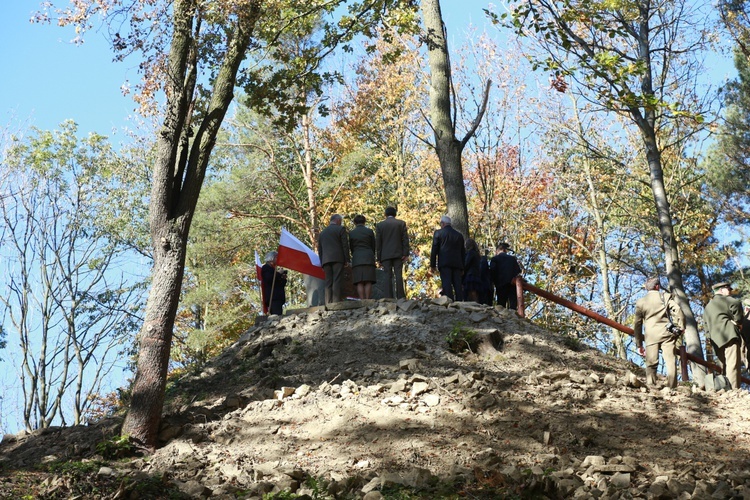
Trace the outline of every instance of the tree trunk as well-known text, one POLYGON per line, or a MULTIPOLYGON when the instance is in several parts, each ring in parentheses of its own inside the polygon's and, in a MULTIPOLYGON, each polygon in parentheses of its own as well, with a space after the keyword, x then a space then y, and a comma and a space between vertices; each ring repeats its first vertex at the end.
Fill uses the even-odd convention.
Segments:
POLYGON ((310 129, 311 127, 309 114, 302 115, 301 125, 303 136, 304 162, 303 169, 303 174, 305 182, 308 201, 308 211, 310 223, 308 234, 309 240, 315 249, 320 231, 320 225, 317 213, 317 202, 314 183, 314 168, 312 156, 312 148, 310 138, 310 129))
POLYGON ((196 130, 191 125, 196 81, 198 48, 192 32, 197 13, 194 0, 176 0, 173 5, 174 32, 168 58, 166 93, 167 101, 164 122, 158 137, 150 205, 151 236, 154 254, 153 280, 146 307, 145 320, 140 333, 140 347, 130 409, 123 425, 123 432, 150 448, 156 447, 165 390, 173 328, 183 279, 188 233, 215 139, 231 102, 239 66, 244 59, 254 25, 259 13, 258 2, 252 2, 241 9, 232 25, 227 27, 228 47, 214 82, 211 97, 196 130))
MULTIPOLYGON (((697 326, 697 321, 690 307, 688 298, 684 289, 677 241, 675 237, 670 208, 664 184, 660 154, 656 146, 655 134, 644 134, 644 139, 647 149, 647 158, 649 166, 651 185, 658 217, 658 225, 661 236, 667 277, 670 289, 677 298, 678 303, 685 316, 685 340, 687 352, 700 358, 704 357, 697 326)), ((692 364, 693 377, 698 385, 702 385, 705 370, 701 365, 692 364)))
POLYGON ((453 227, 467 237, 469 228, 467 203, 462 169, 461 156, 464 144, 456 138, 451 112, 451 70, 445 30, 440 8, 439 0, 422 0, 422 10, 426 34, 425 38, 428 49, 428 58, 430 70, 430 117, 435 139, 435 148, 440 163, 445 191, 448 213, 452 220, 453 227))
MULTIPOLYGON (((687 352, 703 359, 703 352, 698 333, 696 320, 690 307, 689 301, 684 289, 678 247, 674 232, 669 202, 664 184, 662 163, 655 130, 656 111, 653 107, 645 106, 643 115, 638 108, 631 109, 631 115, 638 126, 644 142, 649 170, 651 187, 657 211, 658 225, 662 240, 662 247, 669 286, 685 316, 685 340, 687 352)), ((647 2, 640 5, 641 17, 638 34, 639 57, 644 63, 645 70, 641 82, 641 90, 645 96, 654 96, 652 74, 651 51, 649 36, 650 32, 649 20, 651 4, 647 2)), ((698 385, 702 386, 705 373, 705 368, 692 362, 693 379, 698 385)))

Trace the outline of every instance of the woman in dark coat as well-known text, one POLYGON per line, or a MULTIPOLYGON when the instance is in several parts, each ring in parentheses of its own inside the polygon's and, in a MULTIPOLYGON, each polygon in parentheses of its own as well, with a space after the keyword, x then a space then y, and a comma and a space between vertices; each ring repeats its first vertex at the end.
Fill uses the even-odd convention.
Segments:
POLYGON ((360 299, 370 299, 372 296, 372 285, 376 282, 375 249, 375 235, 373 231, 365 226, 366 218, 362 215, 356 215, 353 220, 356 227, 349 232, 349 243, 352 256, 351 264, 352 266, 353 282, 356 286, 358 295, 360 299))
POLYGON ((265 259, 266 263, 261 267, 261 276, 263 291, 263 300, 269 314, 274 314, 281 315, 283 306, 286 301, 285 292, 285 288, 287 281, 287 271, 276 267, 277 252, 273 251, 267 254, 265 259))
POLYGON ((464 268, 464 277, 463 279, 464 293, 465 298, 470 301, 479 302, 479 295, 482 289, 481 272, 481 260, 478 247, 474 239, 468 238, 465 245, 466 250, 464 268))

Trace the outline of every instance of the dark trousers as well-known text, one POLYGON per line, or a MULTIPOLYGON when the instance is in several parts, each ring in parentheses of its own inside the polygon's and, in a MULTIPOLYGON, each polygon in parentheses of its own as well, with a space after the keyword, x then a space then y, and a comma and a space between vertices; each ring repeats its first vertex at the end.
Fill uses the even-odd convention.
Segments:
POLYGON ((445 266, 447 267, 440 267, 439 270, 441 281, 442 291, 442 295, 444 295, 455 301, 464 301, 462 281, 463 270, 459 268, 454 268, 445 266))
POLYGON ((396 299, 405 298, 405 291, 402 273, 403 267, 403 262, 401 258, 396 259, 384 259, 381 263, 386 274, 386 281, 387 285, 385 291, 385 298, 394 298, 393 292, 394 288, 393 283, 395 276, 395 281, 396 299))
POLYGON ((341 285, 343 274, 344 264, 339 262, 323 264, 325 276, 325 303, 327 304, 341 301, 341 285))
POLYGON ((497 300, 496 304, 512 310, 516 310, 518 306, 517 301, 516 287, 515 283, 508 283, 510 284, 496 285, 497 300))
POLYGON ((269 314, 272 314, 281 315, 283 310, 283 306, 284 302, 280 300, 272 300, 270 306, 269 310, 269 314))

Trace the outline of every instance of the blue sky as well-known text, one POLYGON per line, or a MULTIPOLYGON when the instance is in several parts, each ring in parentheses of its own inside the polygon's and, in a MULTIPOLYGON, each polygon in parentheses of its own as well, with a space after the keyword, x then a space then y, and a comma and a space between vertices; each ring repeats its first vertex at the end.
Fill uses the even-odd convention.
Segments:
POLYGON ((127 78, 137 79, 137 72, 126 63, 114 63, 102 33, 91 33, 82 47, 69 43, 74 35, 72 29, 49 25, 32 24, 29 20, 39 4, 39 0, 12 0, 4 3, 0 26, 0 62, 5 69, 5 77, 0 80, 0 125, 21 128, 31 125, 44 129, 54 129, 65 119, 73 119, 79 123, 81 132, 95 131, 107 135, 123 126, 135 107, 131 99, 122 95, 120 88, 127 78))
MULTIPOLYGON (((64 120, 73 118, 79 125, 79 131, 83 134, 95 132, 112 137, 128 123, 128 117, 134 114, 135 104, 129 96, 123 96, 120 88, 129 79, 134 85, 139 79, 134 59, 115 63, 103 33, 90 32, 82 46, 75 46, 69 42, 74 36, 73 30, 52 25, 33 24, 29 21, 42 0, 5 0, 0 18, 0 64, 6 69, 4 77, 0 80, 0 127, 10 126, 12 131, 32 126, 47 130, 54 129, 64 120)), ((482 10, 488 6, 490 0, 443 0, 442 4, 449 35, 458 38, 470 22, 482 26, 486 23, 482 10)))

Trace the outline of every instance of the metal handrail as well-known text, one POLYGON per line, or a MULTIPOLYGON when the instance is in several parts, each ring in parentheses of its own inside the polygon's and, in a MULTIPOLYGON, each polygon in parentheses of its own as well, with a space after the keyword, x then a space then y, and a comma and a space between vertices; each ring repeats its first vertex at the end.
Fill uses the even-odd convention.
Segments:
MULTIPOLYGON (((528 283, 520 276, 513 279, 516 285, 517 303, 517 314, 521 317, 525 317, 525 307, 523 295, 524 290, 528 291, 597 321, 629 335, 634 337, 634 330, 630 328, 582 306, 571 301, 560 297, 528 283)), ((717 365, 687 352, 683 344, 679 350, 681 373, 681 378, 685 381, 689 379, 687 369, 688 361, 701 365, 716 373, 722 373, 722 369, 717 365)), ((741 381, 750 385, 750 379, 741 375, 741 381)))

